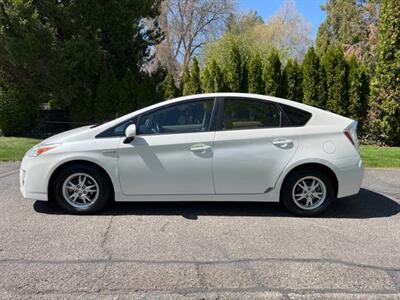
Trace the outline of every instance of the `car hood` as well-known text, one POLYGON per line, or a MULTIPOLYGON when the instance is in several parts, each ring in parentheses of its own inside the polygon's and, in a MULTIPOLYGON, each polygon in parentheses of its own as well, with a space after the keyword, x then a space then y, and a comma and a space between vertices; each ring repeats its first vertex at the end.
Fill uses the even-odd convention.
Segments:
POLYGON ((91 129, 93 125, 88 125, 90 126, 85 126, 66 131, 55 135, 48 138, 42 141, 40 144, 60 143, 61 142, 65 141, 67 139, 77 136, 77 135, 82 133, 87 132, 91 129))

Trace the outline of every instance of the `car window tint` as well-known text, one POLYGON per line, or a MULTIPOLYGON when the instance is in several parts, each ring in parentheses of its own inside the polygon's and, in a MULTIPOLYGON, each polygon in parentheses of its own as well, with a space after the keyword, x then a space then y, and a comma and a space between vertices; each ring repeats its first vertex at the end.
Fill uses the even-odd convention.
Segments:
POLYGON ((136 117, 133 118, 112 127, 102 132, 95 137, 98 138, 103 138, 116 137, 120 137, 125 135, 125 130, 129 125, 134 124, 135 124, 136 121, 136 117))
POLYGON ((157 111, 142 115, 139 119, 138 129, 140 134, 151 134, 174 133, 180 133, 199 132, 208 131, 213 107, 213 99, 208 100, 194 101, 173 105, 163 109, 158 109, 157 111))
POLYGON ((128 126, 132 124, 134 124, 134 119, 132 119, 128 121, 123 123, 124 124, 118 125, 118 126, 114 128, 114 134, 118 136, 122 136, 125 135, 125 131, 128 126))
POLYGON ((252 100, 232 99, 225 99, 224 106, 223 129, 228 130, 246 129, 263 128, 280 127, 281 123, 281 113, 277 106, 273 103, 252 100))
POLYGON ((308 121, 311 117, 312 114, 306 111, 292 107, 292 106, 280 104, 281 107, 290 121, 291 124, 287 125, 290 126, 304 126, 308 121))

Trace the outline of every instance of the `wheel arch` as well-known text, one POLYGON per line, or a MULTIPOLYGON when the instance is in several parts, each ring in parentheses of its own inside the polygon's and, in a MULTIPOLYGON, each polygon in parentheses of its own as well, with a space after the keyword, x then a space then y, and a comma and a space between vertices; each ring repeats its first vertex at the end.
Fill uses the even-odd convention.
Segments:
POLYGON ((289 172, 288 171, 284 177, 284 178, 280 187, 279 197, 281 198, 282 188, 285 184, 289 177, 294 173, 301 170, 319 170, 324 172, 329 176, 332 181, 335 191, 335 195, 337 196, 338 195, 339 185, 337 176, 333 170, 328 166, 324 164, 320 163, 312 162, 308 162, 296 166, 292 168, 289 172))
POLYGON ((115 195, 115 191, 113 183, 110 176, 106 170, 98 164, 94 162, 88 160, 80 159, 76 159, 78 160, 73 160, 67 161, 57 166, 50 176, 48 182, 47 193, 48 191, 48 201, 53 201, 54 192, 54 188, 55 186, 54 181, 58 174, 65 168, 72 165, 77 164, 84 165, 88 165, 95 168, 101 173, 104 175, 110 186, 113 199, 114 201, 115 195))

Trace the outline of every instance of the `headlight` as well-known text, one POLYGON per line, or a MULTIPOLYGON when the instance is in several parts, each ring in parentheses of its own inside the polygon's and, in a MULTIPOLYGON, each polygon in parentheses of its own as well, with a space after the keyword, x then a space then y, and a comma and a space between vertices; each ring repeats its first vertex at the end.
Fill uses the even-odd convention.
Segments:
POLYGON ((28 153, 29 156, 32 157, 36 157, 44 153, 60 146, 62 144, 60 143, 55 143, 53 144, 45 144, 34 146, 28 153))

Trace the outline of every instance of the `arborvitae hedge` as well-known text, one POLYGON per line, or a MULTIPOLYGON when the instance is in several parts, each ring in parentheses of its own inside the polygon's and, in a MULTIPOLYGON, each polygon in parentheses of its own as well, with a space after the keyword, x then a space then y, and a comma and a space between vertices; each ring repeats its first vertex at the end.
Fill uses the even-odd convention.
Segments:
POLYGON ((364 66, 359 64, 354 56, 348 61, 349 69, 348 81, 349 95, 349 101, 348 116, 354 119, 359 121, 359 132, 363 132, 365 120, 367 116, 368 107, 369 85, 369 79, 366 70, 364 66))
POLYGON ((164 84, 164 97, 166 100, 174 98, 178 96, 178 90, 175 84, 174 78, 171 72, 168 72, 167 77, 164 84))
POLYGON ((379 35, 378 62, 375 76, 372 83, 372 93, 371 97, 372 103, 372 117, 375 125, 379 126, 386 142, 392 145, 400 146, 400 1, 390 0, 381 0, 381 10, 379 30, 379 35))
POLYGON ((182 80, 182 95, 184 96, 193 94, 192 93, 192 84, 191 77, 188 66, 186 65, 185 64, 184 68, 182 80))
POLYGON ((306 54, 302 65, 303 79, 302 90, 303 88, 303 101, 304 103, 322 108, 325 108, 326 104, 326 84, 325 71, 322 65, 319 57, 316 53, 314 48, 310 47, 306 54))
POLYGON ((327 93, 327 97, 326 108, 331 111, 332 111, 341 115, 347 115, 348 111, 349 101, 348 78, 348 65, 345 59, 343 51, 340 47, 333 47, 328 49, 328 50, 323 58, 323 63, 325 70, 326 75, 327 93))
POLYGON ((263 94, 265 89, 264 85, 263 74, 263 68, 261 58, 259 55, 255 55, 250 61, 248 75, 248 92, 250 93, 259 94, 263 94))
POLYGON ((211 63, 210 68, 210 79, 211 83, 210 85, 212 88, 212 92, 225 92, 229 90, 226 88, 225 79, 222 72, 220 68, 215 60, 214 59, 211 63))
POLYGON ((198 61, 195 56, 195 59, 194 57, 193 62, 191 70, 191 93, 193 94, 197 94, 201 93, 201 87, 200 70, 198 61))
POLYGON ((281 63, 278 52, 274 48, 269 55, 265 63, 264 68, 263 74, 265 90, 265 94, 267 95, 280 97, 284 95, 281 69, 281 63))
POLYGON ((230 92, 240 92, 242 76, 242 59, 239 47, 233 44, 228 51, 229 54, 224 70, 225 83, 230 92))
POLYGON ((289 59, 285 67, 283 72, 284 88, 284 97, 290 100, 301 102, 303 101, 303 96, 302 83, 303 77, 301 67, 296 60, 289 59))

